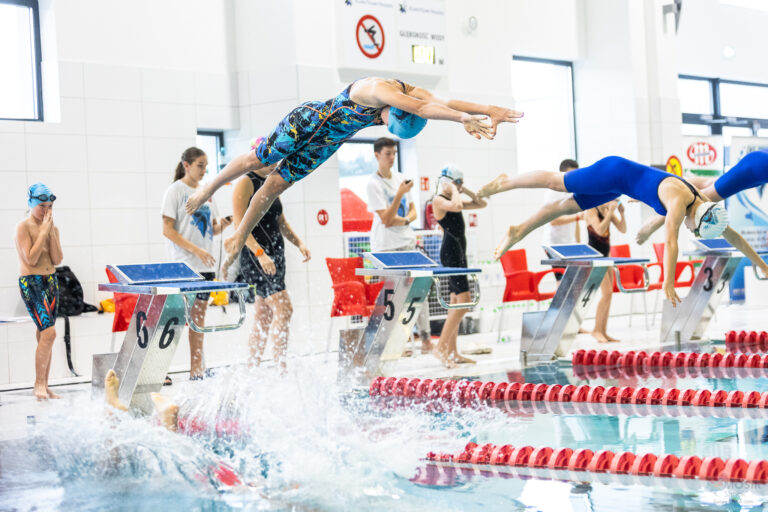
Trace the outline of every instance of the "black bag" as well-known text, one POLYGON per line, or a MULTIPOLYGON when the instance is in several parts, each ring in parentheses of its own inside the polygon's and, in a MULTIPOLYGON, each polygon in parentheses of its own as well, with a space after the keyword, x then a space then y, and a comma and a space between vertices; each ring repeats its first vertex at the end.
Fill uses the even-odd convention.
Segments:
POLYGON ((58 280, 59 292, 59 315, 64 316, 76 316, 86 312, 98 311, 96 307, 90 304, 85 303, 83 299, 83 290, 80 282, 68 266, 63 266, 56 269, 56 275, 58 280))

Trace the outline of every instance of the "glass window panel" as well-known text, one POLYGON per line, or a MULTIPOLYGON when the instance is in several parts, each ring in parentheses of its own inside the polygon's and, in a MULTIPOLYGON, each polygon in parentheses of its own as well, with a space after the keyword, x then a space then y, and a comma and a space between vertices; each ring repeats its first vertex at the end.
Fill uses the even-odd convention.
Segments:
POLYGON ((541 168, 556 170, 563 159, 575 157, 575 130, 573 114, 573 87, 572 70, 570 66, 561 64, 520 60, 512 60, 512 83, 515 109, 525 112, 525 130, 516 130, 518 167, 520 173, 541 168))
POLYGON ((0 3, 0 67, 2 79, 0 79, 0 118, 15 119, 37 119, 37 66, 35 56, 33 13, 29 7, 0 3))
POLYGON ((685 113, 704 114, 713 114, 711 86, 710 80, 702 80, 686 79, 680 78, 678 81, 678 90, 680 101, 681 112, 685 113))
POLYGON ((198 134, 196 138, 196 146, 205 152, 208 160, 208 166, 203 180, 206 181, 217 175, 220 170, 220 144, 218 136, 210 134, 198 134))
POLYGON ((762 128, 758 130, 757 135, 759 137, 768 137, 768 129, 764 128, 762 128))
POLYGON ((682 124, 682 135, 699 136, 707 136, 711 134, 710 128, 708 125, 698 124, 682 124))
POLYGON ((727 116, 757 118, 768 118, 768 87, 725 83, 720 83, 720 99, 722 115, 727 116))
MULTIPOLYGON (((336 154, 338 159, 340 188, 346 188, 352 190, 358 197, 367 202, 367 195, 366 188, 370 175, 378 170, 378 164, 374 156, 373 146, 373 142, 363 142, 353 143, 347 142, 340 147, 336 154)), ((396 156, 391 172, 399 172, 398 159, 396 156)), ((397 148, 399 151, 399 144, 397 148)))

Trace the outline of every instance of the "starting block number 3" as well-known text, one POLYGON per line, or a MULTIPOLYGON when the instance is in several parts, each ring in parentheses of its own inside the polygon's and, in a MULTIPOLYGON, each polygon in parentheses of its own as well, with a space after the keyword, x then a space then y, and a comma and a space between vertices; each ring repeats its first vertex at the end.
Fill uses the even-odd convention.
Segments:
MULTIPOLYGON (((149 341, 149 334, 146 327, 147 315, 145 311, 138 311, 136 314, 136 320, 137 342, 138 346, 143 349, 147 348, 149 341)), ((172 317, 165 324, 159 343, 159 348, 164 349, 170 346, 174 338, 175 334, 174 326, 179 325, 179 319, 176 317, 172 317)))
MULTIPOLYGON (((385 309, 383 317, 386 321, 390 321, 394 319, 395 313, 395 306, 391 299, 392 295, 394 295, 394 289, 385 289, 383 292, 385 309)), ((422 298, 420 297, 412 297, 406 311, 408 313, 407 317, 402 319, 402 324, 407 325, 414 317, 416 310, 413 304, 421 302, 422 298)))

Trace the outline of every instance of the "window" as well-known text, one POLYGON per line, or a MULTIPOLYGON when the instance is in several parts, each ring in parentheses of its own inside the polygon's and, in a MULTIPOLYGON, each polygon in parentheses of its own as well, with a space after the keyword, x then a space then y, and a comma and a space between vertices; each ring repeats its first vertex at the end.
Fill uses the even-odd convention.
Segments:
POLYGON ((40 35, 37 0, 0 0, 0 64, 3 77, 0 81, 0 119, 39 121, 43 120, 40 35))
POLYGON ((196 146, 205 152, 208 159, 208 166, 204 180, 208 180, 219 173, 224 166, 223 157, 225 153, 223 132, 207 131, 198 131, 196 141, 196 146))
POLYGON ((768 120, 768 86, 762 85, 751 85, 722 81, 720 84, 720 95, 721 111, 724 116, 731 117, 762 118, 768 120))
POLYGON ((523 172, 544 166, 557 171, 560 162, 566 158, 577 158, 574 116, 574 99, 572 65, 568 62, 514 56, 511 64, 513 91, 515 102, 515 109, 526 113, 525 123, 527 129, 516 131, 517 141, 518 168, 523 172))
MULTIPOLYGON (((377 171, 378 165, 374 155, 373 146, 374 140, 370 139, 347 140, 337 152, 339 171, 339 180, 340 188, 348 188, 361 199, 367 203, 367 195, 366 188, 370 175, 377 171)), ((397 141, 397 157, 392 168, 392 172, 399 172, 400 166, 400 151, 399 141, 397 141)))
POLYGON ((704 79, 696 79, 680 78, 678 81, 678 90, 679 94, 681 111, 684 112, 702 114, 711 114, 713 111, 712 98, 712 90, 711 81, 704 79))

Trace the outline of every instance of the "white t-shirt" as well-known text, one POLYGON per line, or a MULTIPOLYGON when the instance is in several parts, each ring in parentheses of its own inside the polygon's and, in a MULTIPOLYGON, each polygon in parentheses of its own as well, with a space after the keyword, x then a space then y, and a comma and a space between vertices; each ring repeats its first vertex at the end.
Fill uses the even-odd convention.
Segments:
MULTIPOLYGON (((387 209, 391 204, 400 185, 405 179, 400 173, 392 172, 390 179, 385 179, 375 172, 371 177, 367 185, 368 211, 374 213, 370 239, 372 251, 384 251, 397 249, 411 245, 415 242, 416 236, 410 225, 386 227, 382 222, 377 210, 387 209)), ((409 191, 401 200, 396 213, 397 216, 406 217, 413 200, 409 191)))
MULTIPOLYGON (((559 244, 569 244, 576 243, 576 223, 568 223, 554 226, 549 222, 545 229, 544 240, 548 245, 559 244)), ((571 194, 550 190, 546 198, 545 204, 568 197, 571 194)))
MULTIPOLYGON (((194 245, 208 252, 213 254, 213 220, 218 217, 218 211, 212 198, 192 215, 186 214, 185 207, 188 197, 197 190, 178 180, 169 186, 164 195, 161 212, 163 216, 175 219, 174 227, 181 236, 194 245)), ((166 238, 167 254, 170 261, 186 262, 190 267, 199 272, 211 272, 216 268, 206 266, 197 256, 175 244, 166 238)))

